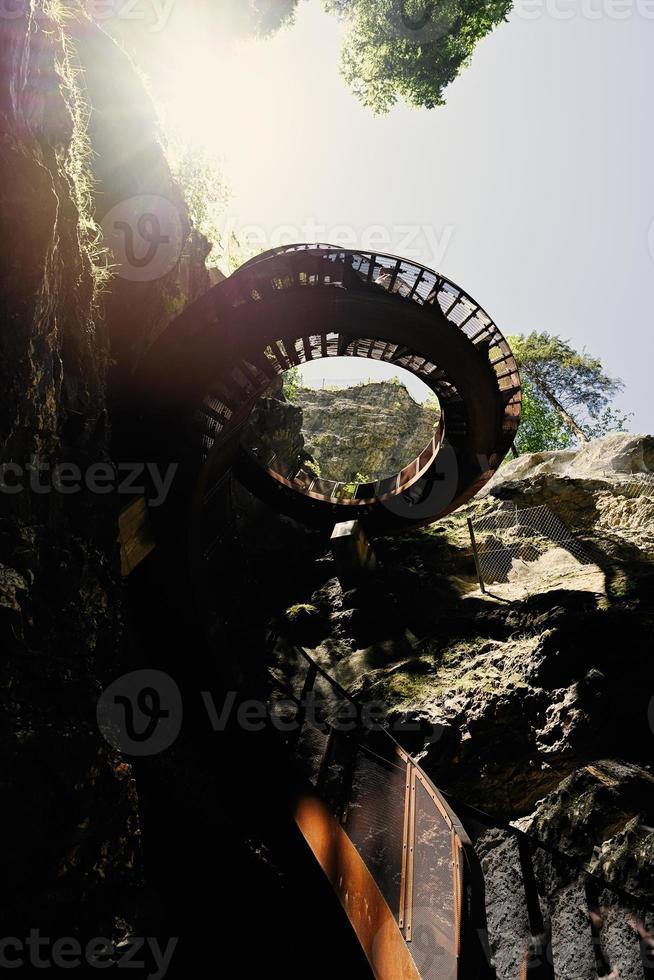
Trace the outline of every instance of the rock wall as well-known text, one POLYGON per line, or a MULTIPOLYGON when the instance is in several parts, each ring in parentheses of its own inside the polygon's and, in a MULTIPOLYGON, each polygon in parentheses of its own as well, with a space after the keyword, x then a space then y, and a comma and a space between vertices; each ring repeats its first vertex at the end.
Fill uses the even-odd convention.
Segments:
POLYGON ((357 479, 357 474, 372 480, 392 475, 416 458, 431 440, 439 415, 437 405, 416 403, 403 384, 389 382, 372 382, 336 391, 300 388, 294 401, 303 411, 303 430, 306 450, 319 465, 321 476, 326 479, 345 482, 357 479))
MULTIPOLYGON (((564 855, 560 860, 538 851, 537 876, 547 921, 556 923, 556 976, 565 980, 592 980, 596 969, 584 888, 584 868, 616 890, 598 897, 598 930, 616 977, 639 977, 639 948, 628 919, 633 912, 644 920, 654 881, 654 772, 652 768, 654 672, 651 651, 654 629, 653 438, 619 434, 606 437, 575 453, 557 453, 521 458, 503 467, 484 493, 466 509, 421 532, 374 542, 381 567, 367 586, 344 594, 327 559, 283 618, 285 630, 308 646, 344 687, 387 706, 389 723, 400 723, 408 744, 437 784, 457 800, 485 812, 502 827, 511 822, 564 855), (567 564, 553 570, 549 588, 497 598, 479 593, 465 517, 486 514, 508 503, 522 508, 545 503, 574 529, 594 559, 596 576, 572 583, 567 564), (617 889, 630 894, 631 900, 616 899, 617 889)), ((476 839, 487 881, 490 937, 500 980, 518 977, 526 946, 527 927, 521 881, 516 869, 515 842, 503 830, 481 831, 476 839)))
POLYGON ((0 619, 2 659, 0 757, 6 842, 2 853, 3 935, 25 935, 25 928, 41 928, 50 935, 120 936, 128 927, 140 889, 138 803, 130 766, 101 739, 95 719, 96 701, 126 642, 117 539, 117 503, 114 497, 87 492, 65 493, 52 484, 56 467, 66 463, 84 474, 90 465, 111 460, 107 380, 111 363, 125 379, 140 352, 194 290, 203 288, 203 246, 184 251, 164 277, 138 283, 114 268, 108 276, 98 223, 111 205, 143 192, 171 197, 184 235, 189 231, 183 203, 168 170, 146 94, 135 70, 109 39, 74 10, 37 0, 22 0, 1 20, 0 267, 2 388, 0 392, 0 434, 3 468, 0 498, 0 619))
POLYGON ((249 442, 276 451, 282 460, 308 466, 325 479, 346 482, 364 479, 375 480, 394 474, 416 458, 431 440, 439 418, 439 410, 436 404, 420 404, 413 399, 403 384, 390 382, 370 382, 348 388, 334 389, 299 388, 293 394, 291 404, 284 398, 279 387, 259 403, 251 420, 249 442))

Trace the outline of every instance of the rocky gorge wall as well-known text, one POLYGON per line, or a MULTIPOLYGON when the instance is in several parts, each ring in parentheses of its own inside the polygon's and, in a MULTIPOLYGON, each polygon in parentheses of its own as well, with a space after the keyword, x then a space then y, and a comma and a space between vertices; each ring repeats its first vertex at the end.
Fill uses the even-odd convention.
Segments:
POLYGON ((325 479, 337 482, 363 482, 393 475, 415 459, 430 442, 440 416, 437 403, 417 403, 401 382, 383 381, 366 383, 340 388, 294 388, 290 402, 279 385, 260 401, 250 421, 249 443, 267 451, 275 450, 280 458, 288 462, 295 460, 299 466, 307 466, 325 479))
MULTIPOLYGON (((641 952, 629 922, 632 913, 651 926, 650 900, 654 889, 654 778, 652 767, 654 668, 651 653, 654 630, 654 438, 618 434, 599 440, 580 451, 524 456, 504 466, 484 492, 464 510, 431 527, 409 535, 374 541, 380 567, 365 585, 343 593, 330 558, 325 558, 282 618, 283 630, 305 645, 346 689, 387 706, 388 723, 411 729, 407 744, 439 787, 453 799, 485 813, 501 828, 512 824, 562 855, 561 859, 538 850, 535 863, 547 929, 552 926, 556 980, 592 980, 597 974, 584 871, 632 897, 623 901, 610 891, 598 894, 597 931, 616 977, 642 977, 641 952), (567 561, 551 570, 547 586, 498 598, 480 593, 465 519, 490 513, 508 504, 521 508, 546 504, 566 521, 593 557, 597 576, 571 580, 567 561)), ((515 840, 508 831, 475 826, 476 845, 486 879, 490 940, 500 980, 519 977, 529 933, 515 840)))
POLYGON ((56 467, 65 464, 84 474, 91 465, 111 462, 110 385, 125 383, 141 352, 183 304, 206 286, 203 257, 207 246, 191 233, 182 198, 172 179, 160 141, 154 111, 137 72, 111 40, 74 8, 36 0, 22 0, 1 21, 0 265, 2 388, 0 392, 0 436, 3 462, 12 464, 11 478, 4 468, 0 508, 0 608, 2 663, 0 762, 3 772, 3 812, 7 820, 2 853, 3 935, 22 935, 26 924, 60 934, 121 936, 128 929, 141 887, 138 803, 130 766, 100 736, 95 718, 96 700, 127 642, 117 537, 117 501, 113 495, 61 492, 51 481, 56 467), (178 222, 180 250, 157 275, 135 274, 105 253, 101 227, 107 213, 118 205, 124 219, 136 220, 143 195, 167 200, 178 222), (30 465, 42 485, 30 481, 30 465))

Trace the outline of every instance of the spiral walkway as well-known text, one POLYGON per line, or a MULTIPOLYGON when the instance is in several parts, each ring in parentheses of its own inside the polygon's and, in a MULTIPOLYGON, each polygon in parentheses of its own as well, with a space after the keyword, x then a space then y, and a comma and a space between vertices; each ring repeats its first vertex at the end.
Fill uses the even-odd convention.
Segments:
MULTIPOLYGON (((396 257, 322 246, 297 245, 274 250, 254 259, 191 305, 152 346, 135 381, 136 407, 124 434, 138 458, 147 446, 147 458, 161 467, 174 466, 176 475, 166 503, 151 514, 163 580, 181 611, 195 604, 210 636, 235 651, 229 666, 252 680, 243 635, 249 624, 254 583, 249 583, 232 498, 237 483, 273 508, 312 528, 328 529, 340 521, 358 519, 369 535, 394 533, 434 521, 465 503, 491 478, 514 441, 520 420, 521 390, 517 366, 507 342, 490 317, 463 290, 438 273, 396 257), (429 444, 402 470, 377 482, 347 486, 315 478, 272 459, 256 458, 242 440, 244 427, 258 398, 286 371, 313 359, 351 355, 385 362, 410 371, 433 391, 440 405, 440 423, 429 444)), ((343 904, 376 977, 436 980, 492 977, 480 936, 484 923, 481 879, 466 834, 438 791, 400 747, 390 743, 367 745, 331 732, 308 758, 319 766, 314 781, 305 773, 295 815, 298 825, 343 904), (364 754, 381 750, 378 771, 364 754), (392 835, 384 834, 385 817, 392 821, 392 835)), ((321 681, 319 668, 305 661, 288 694, 297 711, 299 750, 316 737, 304 714, 304 700, 321 681)))

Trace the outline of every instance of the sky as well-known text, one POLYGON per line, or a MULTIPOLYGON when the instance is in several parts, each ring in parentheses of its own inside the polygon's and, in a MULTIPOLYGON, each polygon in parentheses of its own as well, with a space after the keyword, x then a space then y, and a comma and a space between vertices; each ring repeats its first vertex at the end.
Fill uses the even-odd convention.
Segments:
MULTIPOLYGON (((654 307, 654 130, 651 123, 651 94, 654 89, 654 0, 520 0, 509 20, 479 44, 471 63, 448 89, 446 106, 429 111, 399 105, 386 116, 375 116, 355 99, 338 72, 342 26, 323 13, 317 0, 302 0, 295 26, 266 41, 233 43, 187 26, 187 38, 171 22, 162 75, 166 81, 163 109, 166 120, 183 136, 219 155, 232 195, 224 223, 261 249, 291 239, 375 248, 418 260, 450 277, 482 304, 506 334, 547 329, 600 357, 611 373, 626 382, 618 406, 633 413, 632 430, 654 432, 651 311, 654 307)), ((342 361, 337 372, 344 377, 350 369, 342 361)))

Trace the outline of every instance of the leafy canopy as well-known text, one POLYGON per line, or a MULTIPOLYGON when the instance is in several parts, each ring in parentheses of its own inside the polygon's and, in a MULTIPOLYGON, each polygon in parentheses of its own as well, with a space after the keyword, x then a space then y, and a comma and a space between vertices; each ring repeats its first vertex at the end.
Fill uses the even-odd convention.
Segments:
POLYGON ((519 454, 555 451, 570 448, 574 442, 574 434, 565 424, 559 415, 538 393, 531 385, 527 378, 523 378, 523 396, 521 422, 515 447, 519 454))
POLYGON ((623 383, 607 374, 600 360, 584 351, 578 353, 567 341, 546 332, 532 332, 531 334, 510 337, 509 341, 522 373, 524 401, 522 422, 516 445, 520 452, 533 452, 565 448, 578 442, 601 436, 613 431, 624 431, 629 418, 611 405, 614 396, 624 389, 623 383))
MULTIPOLYGON (((322 0, 325 11, 339 17, 347 29, 341 60, 341 72, 358 98, 376 113, 386 112, 400 99, 415 107, 433 108, 444 103, 444 91, 470 59, 477 43, 506 18, 512 7, 512 0, 322 0)), ((299 0, 238 0, 236 21, 241 32, 267 36, 292 22, 299 0)), ((235 0, 228 0, 228 6, 232 6, 235 0)))
POLYGON ((386 112, 400 99, 415 107, 433 108, 444 103, 444 90, 467 64, 477 43, 506 18, 512 6, 512 0, 323 0, 325 9, 339 16, 348 28, 342 55, 342 73, 357 97, 376 113, 386 112))

